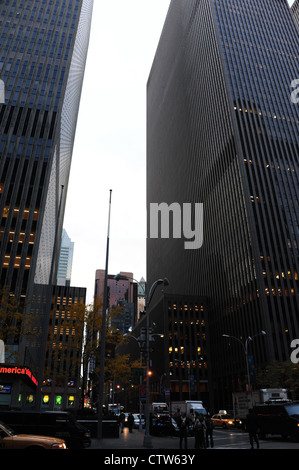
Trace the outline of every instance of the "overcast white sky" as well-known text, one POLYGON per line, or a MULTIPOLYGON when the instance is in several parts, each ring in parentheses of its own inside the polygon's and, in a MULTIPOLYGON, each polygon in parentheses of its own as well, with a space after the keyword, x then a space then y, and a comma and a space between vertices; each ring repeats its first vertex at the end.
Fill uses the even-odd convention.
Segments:
MULTIPOLYGON (((87 287, 87 303, 92 301, 96 269, 105 269, 108 220, 109 190, 112 189, 109 262, 109 274, 115 274, 121 271, 133 272, 135 279, 146 278, 146 83, 167 12, 171 0, 94 0, 94 6, 91 35, 71 169, 64 223, 64 227, 74 244, 74 253, 71 286, 87 287)), ((294 0, 288 0, 291 6, 294 0)))
POLYGON ((67 203, 64 221, 64 227, 74 244, 74 252, 71 285, 87 288, 87 302, 92 301, 96 269, 105 269, 108 220, 109 190, 112 189, 109 260, 109 274, 115 274, 122 270, 132 272, 137 280, 146 276, 146 173, 146 83, 167 12, 171 0, 94 0, 92 27, 73 156, 67 198, 67 203))

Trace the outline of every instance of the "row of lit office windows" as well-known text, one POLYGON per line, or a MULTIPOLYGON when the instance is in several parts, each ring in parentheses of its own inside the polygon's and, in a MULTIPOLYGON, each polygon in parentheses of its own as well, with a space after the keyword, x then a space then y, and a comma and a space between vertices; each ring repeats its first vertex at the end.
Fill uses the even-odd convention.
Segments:
MULTIPOLYGON (((5 206, 3 210, 2 218, 7 218, 9 213, 10 208, 9 206, 5 206)), ((30 211, 29 209, 24 209, 23 214, 23 219, 26 220, 28 219, 30 211)), ((13 210, 13 217, 15 218, 18 216, 19 212, 19 208, 17 207, 16 206, 13 210)), ((33 220, 37 220, 39 211, 38 210, 34 210, 33 213, 33 220)))
POLYGON ((207 367, 207 362, 205 361, 170 361, 169 364, 169 368, 172 369, 185 369, 187 370, 191 368, 197 368, 201 369, 202 368, 206 369, 207 367))
MULTIPOLYGON (((14 268, 19 268, 21 263, 21 256, 15 256, 14 261, 14 268)), ((3 265, 4 267, 8 267, 10 262, 10 255, 5 255, 3 265)), ((31 265, 31 255, 30 257, 26 257, 25 265, 25 269, 29 269, 31 265)))
POLYGON ((188 311, 188 310, 197 312, 199 311, 203 312, 204 310, 204 309, 203 305, 197 306, 199 305, 192 306, 188 306, 188 304, 180 305, 179 306, 175 303, 173 303, 169 308, 170 311, 172 307, 173 310, 181 310, 188 311))
MULTIPOLYGON (((176 353, 180 352, 180 354, 184 354, 185 348, 184 346, 176 347, 170 346, 169 349, 169 354, 176 353)), ((201 353, 201 348, 199 345, 196 349, 198 355, 202 354, 201 353)))

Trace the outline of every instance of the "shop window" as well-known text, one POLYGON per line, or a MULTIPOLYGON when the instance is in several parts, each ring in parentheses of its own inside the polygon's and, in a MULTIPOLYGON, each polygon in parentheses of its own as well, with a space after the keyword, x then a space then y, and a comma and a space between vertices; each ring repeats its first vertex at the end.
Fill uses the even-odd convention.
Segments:
POLYGON ((75 397, 74 395, 70 395, 69 397, 68 395, 68 407, 74 407, 75 401, 75 397))
POLYGON ((34 402, 34 398, 33 394, 29 394, 28 396, 27 394, 26 401, 28 404, 32 404, 34 402))
POLYGON ((55 402, 55 403, 57 406, 61 406, 62 404, 62 396, 60 395, 56 395, 55 402))
POLYGON ((43 398, 43 404, 48 405, 49 403, 50 398, 49 395, 44 395, 43 398))

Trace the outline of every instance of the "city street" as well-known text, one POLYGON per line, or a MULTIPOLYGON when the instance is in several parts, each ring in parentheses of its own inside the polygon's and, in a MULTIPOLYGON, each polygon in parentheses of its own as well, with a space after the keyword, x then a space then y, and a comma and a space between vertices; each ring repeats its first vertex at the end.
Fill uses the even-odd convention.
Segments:
MULTIPOLYGON (((98 465, 121 466, 128 468, 143 468, 147 465, 187 465, 196 468, 203 464, 216 465, 257 465, 265 456, 268 465, 275 464, 279 458, 284 457, 290 460, 295 458, 299 449, 299 443, 293 443, 289 441, 283 441, 280 437, 267 439, 260 442, 260 450, 250 450, 248 434, 238 430, 214 430, 214 449, 200 450, 194 450, 194 437, 188 437, 188 449, 179 450, 179 437, 172 437, 168 436, 162 437, 152 436, 152 448, 146 450, 143 446, 144 432, 134 429, 131 434, 126 427, 119 438, 104 438, 101 442, 94 438, 90 447, 86 449, 92 451, 88 453, 83 450, 59 452, 59 465, 77 464, 82 459, 92 458, 98 465)), ((57 460, 56 453, 47 453, 47 458, 53 459, 54 465, 57 460)))
MULTIPOLYGON (((244 432, 240 431, 228 430, 214 430, 215 442, 215 449, 249 449, 250 447, 248 434, 244 432)), ((299 450, 299 443, 284 440, 279 436, 272 436, 264 440, 260 440, 260 449, 295 449, 299 450)))
MULTIPOLYGON (((96 439, 92 439, 92 446, 88 449, 143 449, 143 445, 144 431, 134 430, 131 435, 126 427, 123 434, 120 433, 120 438, 104 438, 101 443, 96 439)), ((250 449, 249 438, 247 433, 239 430, 222 430, 214 429, 214 449, 228 449, 243 450, 250 449)), ((299 443, 288 440, 284 440, 279 436, 272 436, 264 440, 260 440, 260 449, 275 450, 295 449, 299 450, 299 443)), ((179 450, 179 437, 164 437, 152 436, 153 449, 174 449, 179 450)), ((188 437, 188 450, 194 450, 194 437, 188 437)))

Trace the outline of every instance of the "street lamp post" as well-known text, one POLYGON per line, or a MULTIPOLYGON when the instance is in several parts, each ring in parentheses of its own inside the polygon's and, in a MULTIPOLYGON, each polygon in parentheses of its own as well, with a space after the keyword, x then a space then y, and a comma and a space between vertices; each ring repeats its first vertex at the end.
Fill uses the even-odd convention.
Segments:
MULTIPOLYGON (((140 339, 135 337, 135 336, 130 334, 126 334, 123 336, 133 338, 138 344, 140 351, 140 368, 142 365, 142 359, 141 346, 140 339)), ((141 409, 141 400, 139 400, 139 431, 142 431, 142 427, 141 414, 142 416, 141 409)), ((139 383, 140 387, 142 383, 142 376, 140 373, 140 378, 139 383)))
POLYGON ((150 419, 149 398, 149 378, 150 360, 149 356, 150 352, 149 337, 150 337, 149 332, 149 312, 148 310, 150 302, 153 296, 154 292, 156 288, 159 284, 163 284, 166 286, 170 284, 167 278, 159 279, 154 282, 151 287, 149 293, 148 297, 146 299, 146 407, 145 411, 146 411, 145 415, 146 419, 146 426, 143 444, 146 448, 152 448, 152 441, 150 433, 150 419))
POLYGON ((244 343, 238 338, 237 337, 226 334, 222 334, 222 337, 230 338, 234 339, 240 343, 243 349, 245 354, 246 366, 247 373, 248 387, 248 393, 251 389, 250 380, 249 368, 248 361, 248 345, 251 340, 252 342, 254 338, 261 335, 266 335, 266 332, 263 330, 261 330, 261 332, 253 336, 248 336, 244 343))
MULTIPOLYGON (((161 278, 155 281, 150 288, 148 296, 146 296, 146 400, 145 415, 146 425, 143 446, 147 448, 152 448, 152 441, 150 433, 150 418, 149 395, 149 381, 150 359, 149 361, 150 347, 149 316, 149 306, 154 293, 157 286, 162 284, 166 286, 169 285, 169 280, 166 278, 163 279, 161 278)), ((129 277, 119 274, 114 277, 117 281, 122 278, 127 279, 129 277)))
MULTIPOLYGON (((123 335, 126 337, 132 338, 137 342, 140 349, 140 366, 142 366, 142 355, 141 351, 142 347, 142 341, 141 337, 137 338, 134 335, 128 334, 123 335)), ((141 401, 140 399, 139 406, 139 413, 140 417, 139 422, 139 431, 142 431, 142 427, 141 416, 142 415, 141 410, 141 401)), ((161 338, 164 337, 164 334, 150 334, 150 337, 157 336, 161 338)), ((140 374, 140 387, 142 384, 142 377, 140 374)), ((153 342, 153 339, 152 340, 153 342)))

